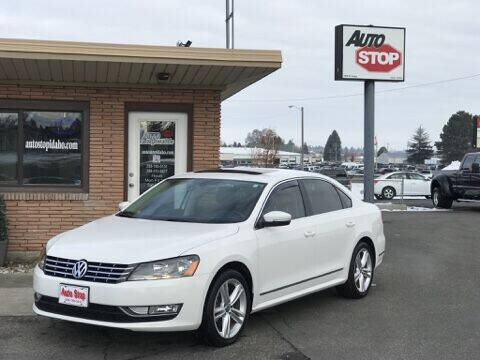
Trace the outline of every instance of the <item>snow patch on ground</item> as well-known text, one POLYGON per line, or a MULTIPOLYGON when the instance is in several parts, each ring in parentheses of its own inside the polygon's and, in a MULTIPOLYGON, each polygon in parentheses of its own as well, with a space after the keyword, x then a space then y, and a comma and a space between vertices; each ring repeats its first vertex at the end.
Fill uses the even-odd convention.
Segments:
POLYGON ((353 195, 359 199, 363 199, 363 183, 352 183, 351 186, 351 191, 353 195))
POLYGON ((34 267, 35 267, 35 264, 8 264, 4 267, 0 267, 0 274, 7 274, 24 273, 28 273, 32 272, 34 267))
POLYGON ((411 206, 407 206, 407 208, 406 210, 396 209, 382 209, 382 211, 395 212, 441 212, 450 211, 452 210, 446 209, 431 208, 421 207, 411 206))
POLYGON ((453 161, 453 162, 449 164, 449 165, 442 169, 442 171, 457 170, 461 169, 460 168, 461 162, 459 161, 453 161))

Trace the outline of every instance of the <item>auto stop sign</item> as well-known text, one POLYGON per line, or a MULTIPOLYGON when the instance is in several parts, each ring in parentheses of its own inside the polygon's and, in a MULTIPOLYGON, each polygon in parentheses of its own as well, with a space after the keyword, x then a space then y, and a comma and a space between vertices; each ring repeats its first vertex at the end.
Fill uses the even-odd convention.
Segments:
POLYGON ((401 65, 402 60, 400 52, 388 44, 384 44, 378 48, 366 46, 356 50, 356 54, 355 59, 357 64, 365 69, 370 72, 383 72, 387 73, 401 65))
POLYGON ((369 80, 392 81, 404 81, 405 37, 405 28, 380 27, 370 26, 348 25, 338 25, 335 29, 335 80, 369 80))

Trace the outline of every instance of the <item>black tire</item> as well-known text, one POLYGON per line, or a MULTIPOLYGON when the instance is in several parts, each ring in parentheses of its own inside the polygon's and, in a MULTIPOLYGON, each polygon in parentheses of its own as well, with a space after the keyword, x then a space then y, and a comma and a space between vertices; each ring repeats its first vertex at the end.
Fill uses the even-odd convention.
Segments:
POLYGON ((382 198, 388 200, 389 200, 393 199, 396 195, 396 191, 393 187, 389 186, 387 186, 382 189, 382 198))
POLYGON ((377 200, 381 200, 384 198, 380 195, 375 195, 377 194, 374 195, 377 200))
POLYGON ((432 189, 432 197, 431 195, 433 206, 436 208, 450 209, 452 207, 453 201, 448 195, 444 194, 444 193, 439 186, 437 186, 432 189))
POLYGON ((211 285, 207 295, 204 307, 202 323, 199 332, 204 341, 211 345, 218 347, 223 347, 232 344, 238 339, 248 322, 252 301, 251 289, 249 287, 247 282, 242 274, 235 270, 231 269, 227 269, 219 274, 214 280, 211 285), (239 281, 245 290, 246 298, 246 309, 244 319, 240 329, 235 335, 230 338, 226 338, 220 335, 217 330, 214 318, 214 309, 217 295, 221 286, 229 280, 239 281))
POLYGON ((362 241, 356 245, 356 246, 353 252, 349 268, 349 272, 347 281, 343 284, 336 287, 337 291, 341 296, 352 299, 359 299, 364 297, 367 295, 371 285, 373 281, 375 264, 374 252, 370 245, 362 241), (367 251, 370 257, 371 261, 371 273, 370 280, 366 289, 360 290, 357 285, 355 278, 357 266, 356 265, 356 261, 357 255, 363 251, 367 251))

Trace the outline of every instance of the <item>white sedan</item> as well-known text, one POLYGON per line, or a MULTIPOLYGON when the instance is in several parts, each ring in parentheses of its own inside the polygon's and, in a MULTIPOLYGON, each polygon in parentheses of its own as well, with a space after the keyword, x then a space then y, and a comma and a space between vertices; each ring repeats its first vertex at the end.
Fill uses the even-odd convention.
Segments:
POLYGON ((333 286, 345 297, 361 298, 368 294, 376 268, 384 260, 385 240, 381 213, 377 207, 352 197, 350 191, 334 180, 318 174, 290 170, 233 168, 176 175, 158 184, 116 214, 95 221, 57 236, 48 242, 45 255, 34 271, 34 311, 39 315, 75 322, 141 331, 173 331, 198 329, 208 342, 217 346, 229 345, 237 340, 251 313, 333 286))
POLYGON ((402 189, 404 196, 421 196, 430 197, 431 189, 431 179, 428 178, 418 173, 410 172, 394 172, 379 177, 374 180, 374 194, 379 199, 385 199, 389 200, 402 195, 402 189))

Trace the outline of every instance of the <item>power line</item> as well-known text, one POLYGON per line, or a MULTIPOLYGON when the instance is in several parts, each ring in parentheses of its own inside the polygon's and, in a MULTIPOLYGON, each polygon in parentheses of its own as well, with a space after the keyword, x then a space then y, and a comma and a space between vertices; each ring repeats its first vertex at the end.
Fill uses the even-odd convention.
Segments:
MULTIPOLYGON (((364 96, 363 92, 361 93, 354 93, 342 95, 337 95, 317 97, 303 98, 279 99, 252 99, 236 100, 234 99, 228 101, 232 102, 286 102, 309 101, 315 101, 332 99, 347 98, 351 97, 364 96)), ((383 93, 391 92, 400 91, 413 88, 424 87, 463 80, 480 77, 480 73, 470 75, 461 77, 452 78, 429 82, 422 83, 401 87, 390 89, 380 90, 375 92, 376 94, 383 93)))

